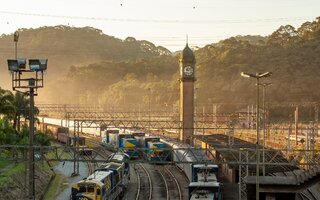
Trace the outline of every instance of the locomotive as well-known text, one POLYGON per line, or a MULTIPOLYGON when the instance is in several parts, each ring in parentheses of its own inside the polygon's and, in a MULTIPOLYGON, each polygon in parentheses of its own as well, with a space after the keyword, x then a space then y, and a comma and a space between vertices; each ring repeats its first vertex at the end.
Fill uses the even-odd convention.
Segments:
POLYGON ((81 199, 90 200, 108 200, 117 199, 123 195, 127 188, 130 177, 130 170, 128 161, 129 157, 128 155, 121 153, 114 153, 109 157, 108 161, 97 169, 90 175, 86 178, 72 185, 71 194, 71 200, 83 200, 81 199))

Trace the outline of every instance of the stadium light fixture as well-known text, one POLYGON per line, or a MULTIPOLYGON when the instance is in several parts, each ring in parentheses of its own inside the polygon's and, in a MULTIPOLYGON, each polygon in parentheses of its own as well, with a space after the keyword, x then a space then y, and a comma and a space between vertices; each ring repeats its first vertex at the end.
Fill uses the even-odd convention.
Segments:
POLYGON ((259 84, 260 78, 263 78, 271 76, 273 74, 270 72, 268 72, 252 74, 244 72, 241 72, 241 76, 248 78, 254 78, 256 79, 257 93, 257 100, 256 105, 257 103, 256 112, 256 130, 257 134, 256 153, 256 161, 257 159, 256 168, 256 200, 259 200, 259 176, 260 154, 260 118, 259 109, 260 105, 259 90, 260 82, 259 84))

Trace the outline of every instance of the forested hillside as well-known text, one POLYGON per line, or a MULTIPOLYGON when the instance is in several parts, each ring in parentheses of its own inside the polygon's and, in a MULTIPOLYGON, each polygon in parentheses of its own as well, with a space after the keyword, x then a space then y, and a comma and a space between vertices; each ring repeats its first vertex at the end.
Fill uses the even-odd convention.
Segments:
MULTIPOLYGON (((116 61, 122 61, 140 59, 151 59, 160 55, 171 55, 170 51, 163 47, 157 47, 153 44, 147 41, 138 41, 131 37, 129 37, 123 40, 104 34, 101 30, 89 27, 79 28, 64 26, 47 27, 43 27, 35 29, 19 29, 20 36, 18 43, 18 57, 27 58, 49 58, 49 66, 46 80, 47 82, 56 81, 67 72, 72 65, 82 66, 101 61, 109 60, 116 61)), ((7 71, 7 67, 6 60, 9 58, 14 58, 14 49, 13 34, 9 35, 0 35, 0 59, 1 79, 6 81, 2 85, 11 85, 7 71)))
MULTIPOLYGON (((44 51, 49 59, 51 68, 60 69, 59 61, 64 62, 63 68, 68 70, 66 75, 55 77, 40 93, 39 99, 59 103, 99 103, 110 107, 123 106, 140 106, 156 105, 160 107, 166 106, 177 105, 179 97, 178 66, 178 57, 163 47, 157 47, 146 41, 137 41, 133 38, 128 38, 123 41, 103 34, 98 30, 90 28, 46 27, 39 30, 23 30, 25 32, 33 31, 34 37, 28 36, 29 41, 21 41, 20 47, 27 53, 26 49, 33 49, 32 53, 38 53, 44 51), (30 48, 38 43, 37 48, 30 48), (54 41, 52 35, 54 31, 54 41), (69 68, 65 67, 69 63, 69 68)), ((241 71, 252 73, 270 71, 274 74, 266 81, 273 83, 268 89, 268 95, 269 101, 283 102, 288 101, 295 102, 318 101, 320 94, 318 87, 320 79, 320 17, 314 21, 304 23, 297 29, 289 25, 282 26, 267 37, 255 36, 237 36, 206 46, 195 51, 197 62, 196 100, 197 104, 228 103, 249 103, 255 101, 255 81, 240 76, 241 71)), ((0 40, 0 45, 9 43, 9 36, 3 36, 0 40)), ((48 74, 52 72, 48 69, 48 74)))

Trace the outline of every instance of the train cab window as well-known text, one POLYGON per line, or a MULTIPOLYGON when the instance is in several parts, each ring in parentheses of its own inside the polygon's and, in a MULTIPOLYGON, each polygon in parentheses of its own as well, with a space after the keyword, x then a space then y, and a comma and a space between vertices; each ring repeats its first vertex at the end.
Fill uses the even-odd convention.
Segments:
POLYGON ((78 190, 76 188, 72 188, 72 195, 76 195, 78 192, 78 190))
POLYGON ((101 195, 101 190, 99 189, 97 189, 96 193, 97 195, 101 195))
POLYGON ((94 187, 88 187, 87 190, 88 193, 94 193, 94 187))
POLYGON ((82 193, 86 192, 86 187, 80 187, 79 190, 80 193, 82 193))

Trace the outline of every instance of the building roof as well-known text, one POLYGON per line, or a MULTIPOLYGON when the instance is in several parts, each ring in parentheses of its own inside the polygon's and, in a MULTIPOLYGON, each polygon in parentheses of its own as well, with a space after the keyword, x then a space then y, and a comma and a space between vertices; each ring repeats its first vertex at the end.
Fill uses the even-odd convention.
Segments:
POLYGON ((188 43, 187 43, 181 54, 181 59, 183 63, 185 61, 190 62, 195 62, 195 57, 193 52, 188 45, 188 43))
MULTIPOLYGON (((229 139, 228 135, 219 134, 200 136, 196 138, 209 144, 210 148, 217 148, 215 149, 221 148, 219 149, 228 148, 225 150, 217 151, 221 154, 221 158, 216 159, 224 159, 228 163, 233 163, 228 165, 232 168, 238 169, 239 165, 234 163, 238 163, 239 161, 239 149, 252 149, 248 151, 248 163, 256 163, 256 144, 254 144, 238 138, 234 138, 234 145, 231 147, 235 150, 233 151, 230 150, 230 146, 228 144, 229 139)), ((270 164, 266 164, 266 173, 271 173, 289 171, 294 170, 299 168, 290 164, 282 153, 276 150, 268 148, 264 148, 266 153, 265 156, 267 161, 270 162, 275 163, 274 165, 270 164), (276 163, 287 163, 289 165, 283 166, 276 163)), ((253 165, 249 165, 249 171, 255 172, 257 166, 253 165)), ((262 167, 262 161, 263 155, 262 150, 262 146, 260 146, 260 160, 261 162, 260 167, 262 167)))

